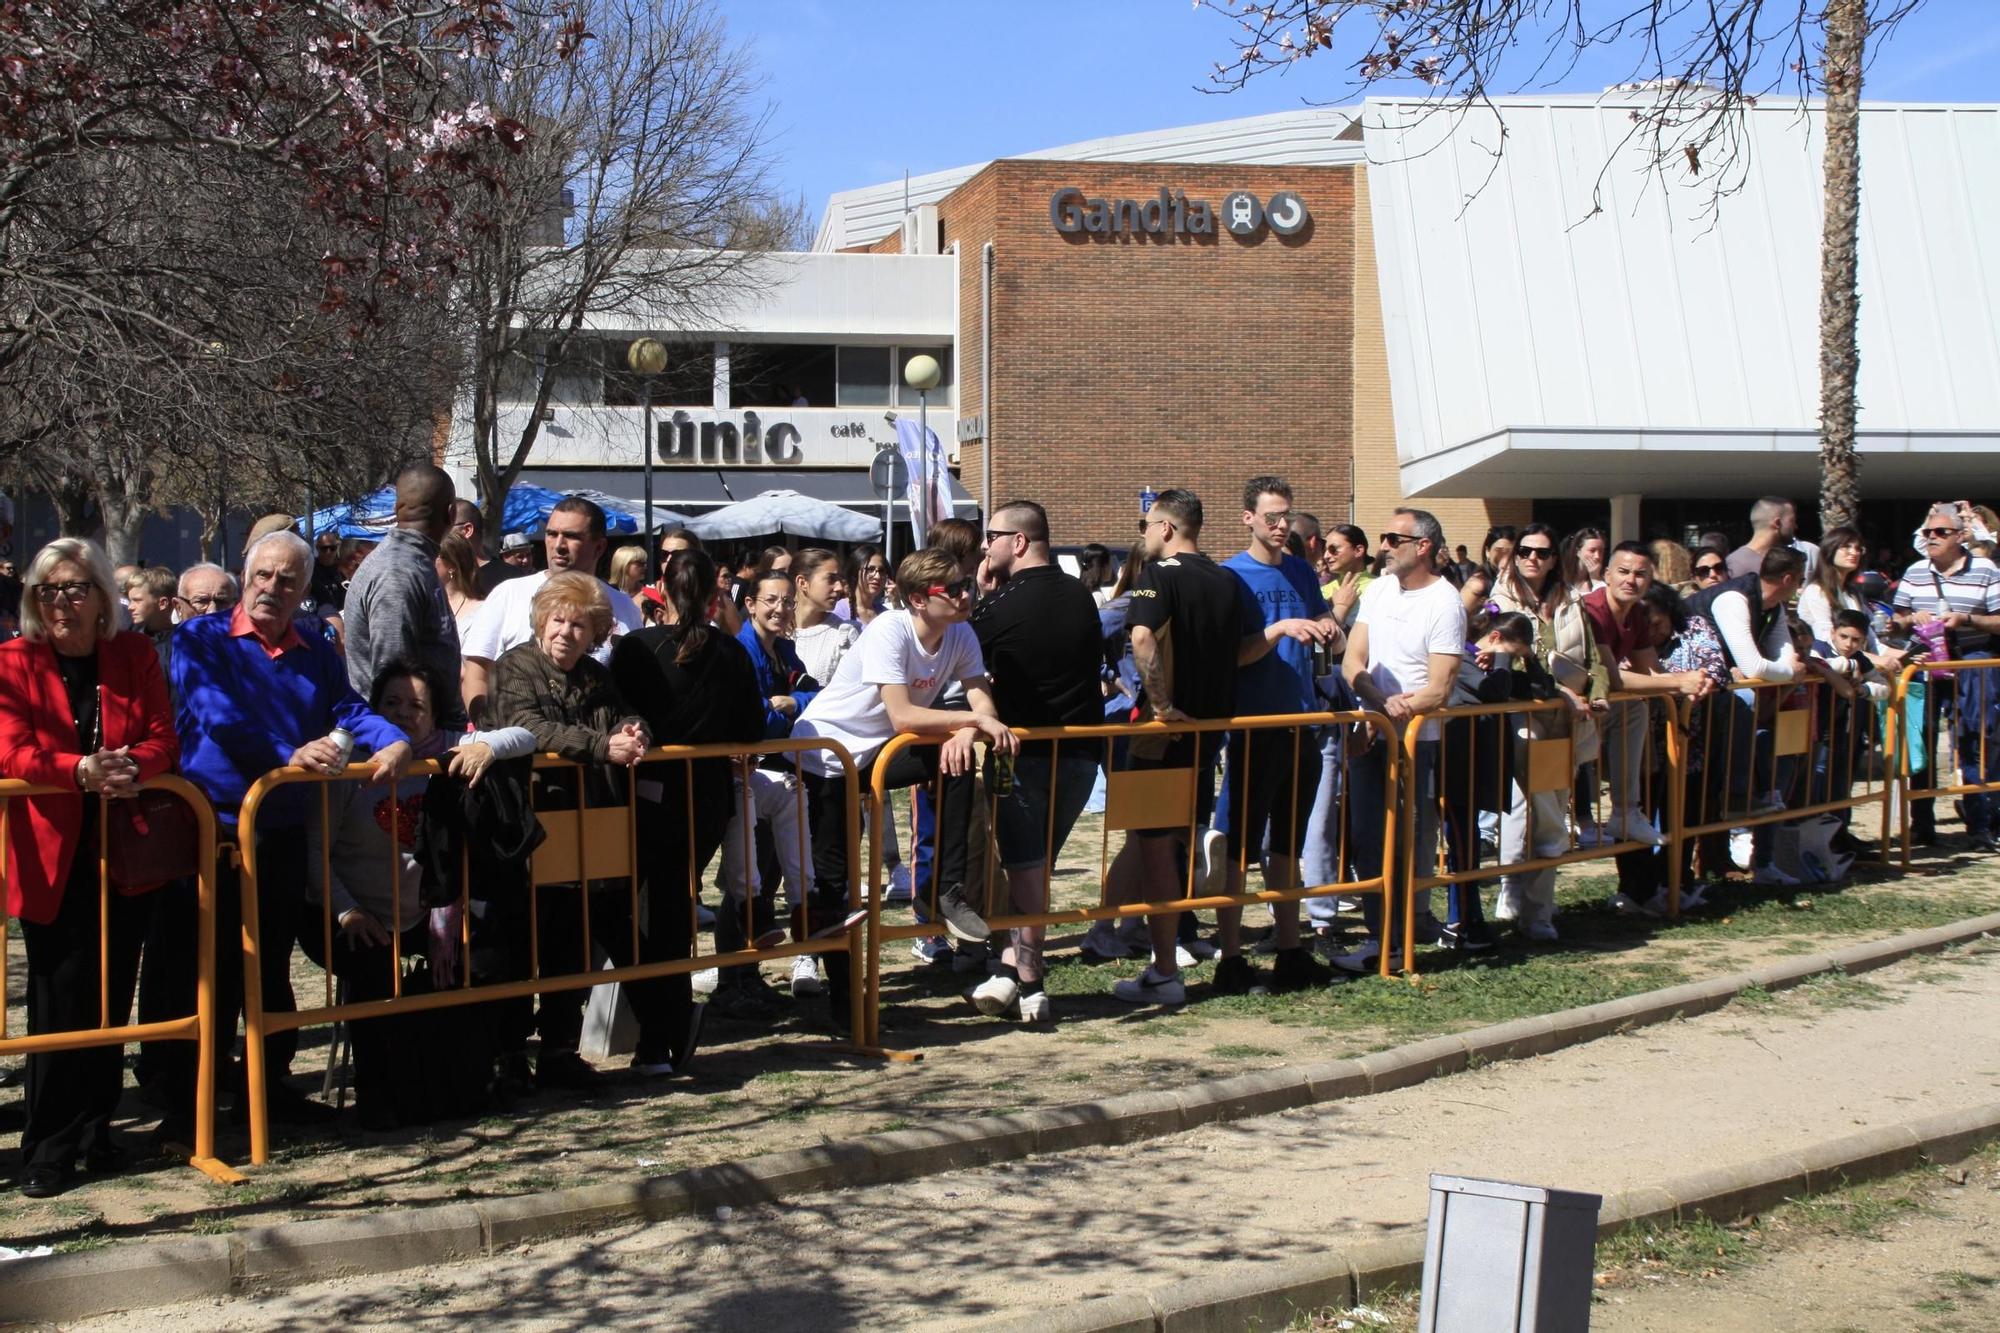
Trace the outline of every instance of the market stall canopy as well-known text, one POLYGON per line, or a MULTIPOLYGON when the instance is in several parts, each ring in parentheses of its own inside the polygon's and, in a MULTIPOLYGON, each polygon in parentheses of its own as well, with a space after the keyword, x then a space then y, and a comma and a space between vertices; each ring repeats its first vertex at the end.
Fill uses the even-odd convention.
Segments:
POLYGON ((770 490, 687 521, 686 527, 705 540, 743 539, 771 533, 849 542, 879 539, 882 531, 881 521, 817 498, 782 489, 770 490))
POLYGON ((361 537, 379 540, 394 524, 394 487, 386 487, 357 501, 328 506, 293 524, 310 541, 318 534, 330 531, 343 538, 361 537))
MULTIPOLYGON (((642 504, 595 490, 585 489, 557 491, 529 483, 518 482, 510 489, 503 513, 502 533, 518 531, 534 533, 542 529, 556 504, 571 496, 587 499, 599 505, 606 513, 608 530, 614 534, 636 534, 640 529, 642 504)), ((653 508, 651 530, 688 523, 686 516, 656 504, 653 508)))

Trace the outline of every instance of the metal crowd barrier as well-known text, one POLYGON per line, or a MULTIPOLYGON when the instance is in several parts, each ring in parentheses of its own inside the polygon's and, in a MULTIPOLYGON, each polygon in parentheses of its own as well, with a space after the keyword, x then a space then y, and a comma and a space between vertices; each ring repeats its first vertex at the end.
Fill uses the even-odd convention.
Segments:
MULTIPOLYGON (((322 1004, 292 1013, 266 1013, 262 1005, 255 840, 244 836, 242 886, 244 998, 252 1163, 267 1162, 269 1143, 264 1074, 264 1037, 286 1030, 692 973, 711 967, 750 966, 803 954, 862 955, 859 793, 857 772, 848 751, 837 742, 802 737, 743 745, 666 746, 649 750, 626 782, 626 802, 616 806, 590 806, 584 798, 586 765, 550 754, 535 756, 534 770, 565 769, 575 774, 579 809, 534 811, 548 838, 529 859, 527 879, 530 965, 527 979, 473 984, 469 874, 462 873, 459 900, 459 986, 417 994, 403 993, 403 961, 394 920, 388 927, 391 944, 390 998, 340 1003, 334 994, 332 893, 321 893, 319 924, 328 965, 322 1004), (641 908, 637 789, 650 764, 686 764, 686 815, 689 843, 694 842, 694 763, 725 758, 740 770, 760 756, 822 750, 837 760, 851 792, 844 832, 850 856, 849 913, 839 922, 813 922, 810 893, 805 896, 799 941, 701 955, 696 912, 702 866, 690 864, 686 898, 690 952, 683 958, 639 964, 641 908), (633 965, 544 975, 541 965, 539 898, 544 887, 609 880, 626 880, 633 965)), ((339 775, 323 776, 292 767, 268 773, 251 786, 243 801, 239 827, 252 830, 259 810, 275 790, 286 785, 313 784, 320 786, 319 817, 326 829, 333 781, 367 781, 372 767, 356 763, 339 775)), ((857 1043, 864 1033, 861 986, 850 984, 849 1023, 857 1043)), ((592 947, 589 888, 578 892, 581 939, 587 953, 592 947)), ((331 837, 321 838, 321 884, 331 885, 331 837)), ((435 760, 413 765, 404 776, 438 775, 443 768, 435 760)), ((394 873, 396 920, 401 921, 403 886, 400 872, 394 873)), ((391 865, 399 868, 402 848, 394 835, 389 838, 391 865)), ((751 796, 743 790, 739 809, 747 809, 751 796)), ((862 1045, 843 1048, 875 1055, 862 1045)), ((805 818, 803 790, 797 814, 805 818)), ((746 913, 756 905, 746 893, 746 913)))
MULTIPOLYGON (((1903 870, 1909 867, 1913 842, 1911 807, 1912 801, 2000 793, 2000 699, 2000 659, 1980 658, 1910 664, 1899 673, 1888 705, 1890 741, 1884 752, 1892 757, 1900 797, 1897 830, 1903 870), (1913 727, 1908 712, 1916 684, 1924 686, 1921 717, 1913 727), (1920 745, 1926 763, 1914 763, 1920 745), (1943 756, 1946 749, 1952 753, 1948 770, 1943 756), (1928 785, 1915 785, 1928 774, 1928 785), (1958 781, 1944 781, 1947 771, 1958 781)), ((1885 863, 1889 838, 1889 819, 1884 820, 1885 863)))
MULTIPOLYGON (((216 827, 211 805, 201 792, 180 776, 162 775, 139 784, 141 789, 170 792, 189 805, 198 826, 196 1013, 180 1018, 144 1023, 111 1023, 109 988, 109 900, 111 893, 108 858, 109 824, 102 807, 110 802, 100 795, 97 855, 99 865, 99 1023, 95 1027, 62 1032, 8 1036, 4 998, 8 993, 8 916, 0 911, 0 1055, 31 1055, 153 1041, 192 1041, 197 1049, 193 1155, 188 1164, 222 1183, 236 1183, 242 1178, 215 1156, 216 962, 215 920, 216 898, 216 827)), ((12 797, 76 793, 71 789, 0 780, 0 857, 4 857, 12 797)))
MULTIPOLYGON (((1093 907, 986 915, 987 925, 996 932, 1022 927, 1088 923, 1101 920, 1330 896, 1383 896, 1385 914, 1396 909, 1393 881, 1402 759, 1390 720, 1375 712, 1320 713, 1165 723, 1156 722, 1014 729, 1025 756, 1038 746, 1081 741, 1100 742, 1108 796, 1099 837, 1099 903, 1093 907), (1363 880, 1344 880, 1283 890, 1196 896, 1199 795, 1215 759, 1198 740, 1190 767, 1134 770, 1118 769, 1113 763, 1116 741, 1190 734, 1247 733, 1245 763, 1259 733, 1280 732, 1293 751, 1293 765, 1320 762, 1318 754, 1301 755, 1307 731, 1323 727, 1366 728, 1386 747, 1386 787, 1382 833, 1384 874, 1363 880), (1126 904, 1108 904, 1102 896, 1111 858, 1110 833, 1184 826, 1189 853, 1180 895, 1126 904)), ((925 905, 932 923, 883 921, 885 780, 892 759, 912 747, 942 745, 946 736, 905 734, 890 739, 874 760, 870 785, 867 1008, 869 1046, 879 1048, 883 948, 889 942, 937 935, 939 876, 933 871, 925 905)), ((1350 832, 1344 812, 1355 751, 1342 751, 1338 866, 1347 867, 1350 832)), ((986 792, 988 837, 977 853, 985 859, 989 906, 1002 879, 991 834, 993 796, 986 792)), ((939 818, 932 833, 932 866, 939 864, 945 830, 939 818)), ((1051 790, 1046 830, 1053 867, 1055 794, 1051 790)), ((1239 870, 1251 855, 1246 838, 1237 856, 1239 870)), ((932 801, 940 801, 942 774, 930 786, 932 801)), ((1237 799, 1248 799, 1244 783, 1232 783, 1237 799)), ((1384 976, 1391 970, 1386 950, 1379 965, 1384 976)), ((1411 948, 1405 935, 1405 967, 1411 948)), ((1052 788, 1057 765, 1050 766, 1052 788)))
POLYGON ((1863 738, 1874 730, 1874 706, 1863 691, 1846 698, 1820 677, 1808 676, 1793 682, 1739 681, 1700 700, 1680 700, 1680 723, 1671 733, 1682 750, 1669 765, 1671 794, 1678 809, 1670 822, 1669 916, 1678 916, 1686 841, 1873 806, 1879 807, 1882 830, 1880 860, 1887 865, 1894 767, 1887 757, 1895 751, 1896 719, 1892 711, 1882 746, 1863 745, 1863 738), (1691 772, 1701 774, 1698 794, 1689 792, 1691 772), (1870 757, 1879 757, 1880 774, 1870 774, 1870 757))

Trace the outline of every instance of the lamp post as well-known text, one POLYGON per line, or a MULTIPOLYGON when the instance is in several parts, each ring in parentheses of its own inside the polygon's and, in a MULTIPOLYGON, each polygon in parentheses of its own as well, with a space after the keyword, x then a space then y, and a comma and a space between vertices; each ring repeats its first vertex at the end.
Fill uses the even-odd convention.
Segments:
POLYGON ((922 506, 922 527, 926 535, 937 517, 930 512, 933 493, 927 419, 927 395, 941 380, 941 369, 937 360, 929 355, 917 355, 907 362, 904 371, 904 381, 919 392, 920 414, 920 495, 922 506))
POLYGON ((643 510, 641 522, 646 553, 645 572, 649 581, 653 578, 655 558, 652 524, 653 493, 652 470, 655 442, 653 436, 651 390, 653 378, 665 370, 668 358, 665 346, 658 339, 643 337, 633 341, 628 348, 626 359, 629 368, 640 377, 644 427, 642 456, 643 470, 643 510))

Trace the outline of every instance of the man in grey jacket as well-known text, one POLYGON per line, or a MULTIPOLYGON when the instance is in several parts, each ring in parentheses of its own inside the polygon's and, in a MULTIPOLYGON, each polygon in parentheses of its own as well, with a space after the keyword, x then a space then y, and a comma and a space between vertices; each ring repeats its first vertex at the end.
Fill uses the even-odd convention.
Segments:
POLYGON ((460 648, 456 624, 435 568, 440 542, 451 524, 455 487, 446 473, 430 463, 414 463, 402 469, 396 480, 395 527, 361 565, 350 584, 343 612, 348 679, 356 692, 366 698, 379 671, 394 662, 426 663, 438 673, 443 689, 435 707, 439 724, 448 730, 463 728, 465 718, 460 689, 460 648))

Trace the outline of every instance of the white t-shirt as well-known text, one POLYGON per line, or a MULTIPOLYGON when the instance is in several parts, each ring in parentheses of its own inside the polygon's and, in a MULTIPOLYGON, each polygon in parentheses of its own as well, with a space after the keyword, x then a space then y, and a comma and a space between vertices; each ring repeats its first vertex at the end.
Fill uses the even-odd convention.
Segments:
POLYGON ((795 630, 793 637, 794 646, 806 671, 824 686, 831 681, 840 664, 859 636, 860 628, 850 621, 831 615, 813 626, 795 630))
MULTIPOLYGON (((496 661, 508 650, 533 638, 530 616, 533 598, 550 576, 547 570, 501 582, 476 611, 469 626, 461 632, 461 652, 464 657, 496 661)), ((599 580, 609 599, 614 621, 609 637, 590 655, 608 666, 614 638, 642 627, 643 620, 634 601, 609 583, 599 580)))
MULTIPOLYGON (((1415 592, 1405 591, 1394 576, 1377 578, 1368 584, 1360 597, 1355 624, 1368 626, 1366 672, 1386 697, 1420 690, 1429 684, 1429 656, 1435 654, 1464 655, 1467 616, 1458 590, 1441 577, 1415 592)), ((1430 721, 1419 734, 1422 740, 1438 739, 1438 724, 1430 721)))
MULTIPOLYGON (((935 652, 925 653, 909 610, 883 612, 865 626, 852 649, 842 659, 832 679, 810 703, 793 728, 793 737, 818 737, 839 742, 848 749, 857 767, 865 768, 895 732, 880 690, 881 685, 906 685, 912 705, 928 708, 951 683, 986 674, 976 633, 964 621, 949 625, 935 652)), ((824 751, 805 751, 799 757, 805 768, 824 777, 840 771, 837 763, 828 765, 824 751)))

